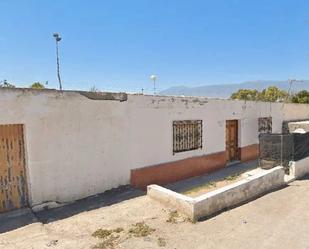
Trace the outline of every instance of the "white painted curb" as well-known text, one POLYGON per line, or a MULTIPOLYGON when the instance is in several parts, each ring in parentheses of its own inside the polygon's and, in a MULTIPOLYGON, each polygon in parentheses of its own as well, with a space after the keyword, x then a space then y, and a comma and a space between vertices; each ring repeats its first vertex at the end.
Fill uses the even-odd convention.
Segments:
POLYGON ((237 182, 197 197, 193 198, 180 194, 157 185, 149 185, 147 189, 147 194, 150 198, 154 199, 167 206, 173 208, 186 215, 193 220, 197 220, 204 217, 212 215, 221 211, 226 208, 232 207, 250 200, 270 191, 285 185, 284 177, 285 175, 283 166, 278 166, 268 170, 263 170, 255 174, 237 182))

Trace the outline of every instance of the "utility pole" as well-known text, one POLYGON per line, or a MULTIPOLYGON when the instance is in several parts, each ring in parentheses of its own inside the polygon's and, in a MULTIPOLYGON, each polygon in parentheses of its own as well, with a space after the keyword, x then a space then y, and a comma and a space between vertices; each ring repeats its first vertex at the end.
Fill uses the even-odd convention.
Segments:
POLYGON ((153 90, 155 96, 156 94, 156 84, 157 76, 153 74, 153 75, 150 76, 150 78, 153 82, 153 90))
POLYGON ((59 85, 59 89, 62 90, 62 84, 60 74, 60 70, 59 55, 59 44, 58 44, 61 40, 62 39, 58 33, 54 33, 53 36, 55 38, 56 44, 56 51, 57 67, 57 74, 59 85))

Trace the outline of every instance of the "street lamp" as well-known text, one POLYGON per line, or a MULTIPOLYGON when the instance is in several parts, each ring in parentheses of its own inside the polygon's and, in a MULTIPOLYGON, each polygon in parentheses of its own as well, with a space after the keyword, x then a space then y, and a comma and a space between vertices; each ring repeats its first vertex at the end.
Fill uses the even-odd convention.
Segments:
POLYGON ((62 84, 60 74, 60 70, 59 55, 58 43, 60 42, 62 38, 61 37, 58 33, 54 33, 53 36, 55 38, 56 44, 56 50, 57 66, 57 75, 59 83, 59 87, 61 91, 62 89, 62 84))
POLYGON ((153 87, 154 95, 156 95, 156 84, 157 76, 153 74, 153 75, 150 76, 150 78, 153 82, 153 87))

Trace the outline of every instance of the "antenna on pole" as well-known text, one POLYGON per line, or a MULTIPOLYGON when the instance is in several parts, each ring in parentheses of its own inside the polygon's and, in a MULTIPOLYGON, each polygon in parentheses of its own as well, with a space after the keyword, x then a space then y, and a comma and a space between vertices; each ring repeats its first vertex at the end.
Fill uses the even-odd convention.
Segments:
POLYGON ((157 76, 154 74, 153 73, 150 77, 150 78, 153 82, 153 92, 155 96, 156 94, 156 84, 157 76))
POLYGON ((289 87, 287 95, 286 103, 290 98, 292 86, 293 83, 304 82, 302 80, 290 79, 288 79, 289 87))
POLYGON ((56 51, 57 67, 57 74, 59 85, 59 89, 62 90, 62 84, 60 74, 60 70, 59 55, 59 47, 58 49, 59 44, 58 44, 61 40, 62 39, 60 35, 58 33, 54 33, 53 36, 55 38, 56 44, 56 51))

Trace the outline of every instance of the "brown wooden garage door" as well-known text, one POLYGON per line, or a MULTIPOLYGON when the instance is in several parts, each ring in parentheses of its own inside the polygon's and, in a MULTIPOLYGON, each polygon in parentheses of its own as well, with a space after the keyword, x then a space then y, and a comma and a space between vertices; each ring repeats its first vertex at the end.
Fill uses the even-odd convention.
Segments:
POLYGON ((15 124, 13 125, 0 125, 0 213, 20 208, 27 206, 28 202, 28 198, 26 178, 25 152, 24 147, 23 129, 23 125, 19 124, 15 124))

